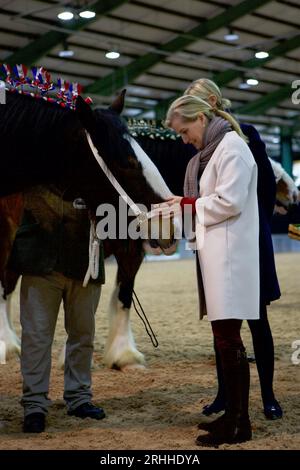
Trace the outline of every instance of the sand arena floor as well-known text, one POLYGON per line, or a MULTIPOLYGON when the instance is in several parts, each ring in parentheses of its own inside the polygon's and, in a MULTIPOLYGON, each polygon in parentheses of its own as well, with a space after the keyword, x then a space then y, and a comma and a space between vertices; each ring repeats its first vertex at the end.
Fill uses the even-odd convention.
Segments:
MULTIPOLYGON (((206 320, 199 322, 198 317, 194 263, 190 260, 144 263, 137 277, 136 290, 159 341, 159 349, 153 348, 137 315, 133 312, 133 327, 138 347, 147 357, 147 369, 125 372, 105 369, 102 363, 104 340, 107 334, 107 320, 106 311, 116 269, 114 264, 107 264, 107 279, 97 313, 97 325, 93 377, 94 401, 102 405, 108 414, 104 421, 82 420, 67 416, 62 396, 63 384, 63 374, 56 366, 58 353, 64 339, 62 314, 59 320, 53 350, 53 361, 50 396, 54 400, 47 419, 46 432, 39 435, 26 435, 21 432, 23 415, 19 401, 21 394, 21 378, 19 368, 19 361, 15 358, 5 365, 0 365, 0 449, 177 449, 198 449, 193 442, 198 433, 196 426, 201 408, 214 397, 216 383, 210 326, 206 320)), ((296 365, 291 362, 292 342, 300 339, 300 253, 278 254, 276 260, 282 291, 282 298, 271 306, 269 313, 275 344, 276 357, 275 386, 276 394, 284 409, 284 419, 277 421, 267 421, 263 414, 256 365, 251 363, 251 385, 250 406, 254 432, 253 441, 233 446, 224 445, 220 448, 245 449, 300 449, 300 364, 296 365)), ((249 352, 253 351, 248 326, 243 325, 243 335, 249 352)), ((18 296, 17 291, 14 295, 14 310, 18 313, 18 296)), ((16 317, 15 322, 18 333, 20 328, 16 317)))

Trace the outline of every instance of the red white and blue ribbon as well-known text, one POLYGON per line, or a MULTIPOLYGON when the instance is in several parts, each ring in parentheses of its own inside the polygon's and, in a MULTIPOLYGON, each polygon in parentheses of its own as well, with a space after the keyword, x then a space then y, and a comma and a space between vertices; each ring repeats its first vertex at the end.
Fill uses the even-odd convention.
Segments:
MULTIPOLYGON (((48 101, 53 102, 67 108, 75 109, 77 97, 82 93, 82 86, 77 83, 72 83, 58 78, 56 87, 51 78, 50 73, 42 67, 31 67, 31 73, 32 77, 27 74, 28 70, 26 66, 22 64, 17 64, 12 67, 7 64, 2 64, 0 68, 10 91, 15 91, 23 94, 30 95, 35 98, 42 98, 48 101), (50 92, 54 90, 56 90, 56 94, 49 95, 50 92), (27 84, 27 90, 23 88, 27 84), (31 93, 30 88, 34 88, 31 93)), ((90 103, 92 102, 90 98, 86 98, 86 102, 90 103)))

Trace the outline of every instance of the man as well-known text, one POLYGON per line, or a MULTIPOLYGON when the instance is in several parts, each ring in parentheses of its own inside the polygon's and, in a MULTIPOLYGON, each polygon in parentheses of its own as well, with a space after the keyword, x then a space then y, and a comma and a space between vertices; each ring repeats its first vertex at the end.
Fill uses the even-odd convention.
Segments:
POLYGON ((20 307, 22 331, 21 352, 21 370, 23 378, 23 394, 21 402, 24 408, 24 432, 41 433, 45 428, 45 419, 50 403, 48 397, 51 362, 51 351, 57 318, 61 302, 63 301, 67 336, 64 375, 64 397, 69 415, 84 418, 88 417, 99 420, 105 417, 104 410, 92 404, 91 379, 91 367, 95 326, 95 314, 100 297, 101 285, 104 281, 104 260, 102 244, 99 245, 99 271, 97 279, 90 281, 86 288, 82 285, 89 263, 89 251, 90 221, 85 206, 73 204, 74 196, 69 189, 61 190, 53 186, 41 186, 27 192, 25 196, 25 210, 22 224, 17 234, 8 268, 23 275, 21 284, 20 307))

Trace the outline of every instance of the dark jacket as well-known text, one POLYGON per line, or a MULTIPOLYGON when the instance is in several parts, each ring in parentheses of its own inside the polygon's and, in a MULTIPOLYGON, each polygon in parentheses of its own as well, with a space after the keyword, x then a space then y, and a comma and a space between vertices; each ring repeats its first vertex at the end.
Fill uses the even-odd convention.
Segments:
POLYGON ((258 169, 258 185, 257 189, 259 214, 259 229, 260 273, 260 297, 262 303, 267 304, 280 297, 280 290, 276 272, 273 247, 270 224, 274 209, 276 194, 276 183, 274 173, 266 152, 265 144, 264 144, 255 128, 251 125, 245 124, 241 124, 241 128, 244 134, 248 137, 249 141, 248 145, 255 159, 258 169))
MULTIPOLYGON (((73 205, 73 199, 67 190, 62 193, 54 186, 40 186, 29 191, 25 195, 25 209, 22 223, 17 233, 9 263, 8 268, 20 274, 43 275, 56 271, 72 279, 83 281, 89 264, 89 248, 90 222, 87 209, 76 209, 73 205)), ((105 283, 103 243, 100 243, 99 275, 95 282, 105 283)))

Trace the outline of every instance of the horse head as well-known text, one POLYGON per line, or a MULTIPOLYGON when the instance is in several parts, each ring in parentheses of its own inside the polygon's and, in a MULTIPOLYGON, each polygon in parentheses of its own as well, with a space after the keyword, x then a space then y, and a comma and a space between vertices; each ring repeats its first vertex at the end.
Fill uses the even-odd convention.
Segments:
MULTIPOLYGON (((99 203, 110 200, 114 207, 124 211, 129 209, 125 205, 120 204, 120 197, 124 201, 126 200, 130 208, 129 223, 128 237, 135 238, 138 231, 140 237, 149 241, 148 245, 156 252, 170 254, 176 250, 176 224, 174 218, 149 217, 153 205, 162 202, 172 194, 167 187, 157 169, 148 157, 141 162, 138 156, 141 150, 137 143, 133 140, 120 116, 124 106, 125 89, 107 109, 92 109, 82 98, 78 97, 76 109, 79 118, 83 126, 88 133, 87 137, 93 154, 93 169, 90 173, 89 189, 86 185, 86 192, 83 196, 86 200, 88 205, 98 216, 103 215, 99 203), (95 166, 99 156, 106 166, 101 169, 95 166), (149 173, 148 165, 152 165, 152 169, 149 173), (101 183, 99 177, 99 170, 101 174, 101 183)), ((111 230, 111 234, 107 231, 108 237, 114 236, 118 237, 115 230, 111 230)), ((108 223, 114 222, 114 217, 106 219, 108 223)))

